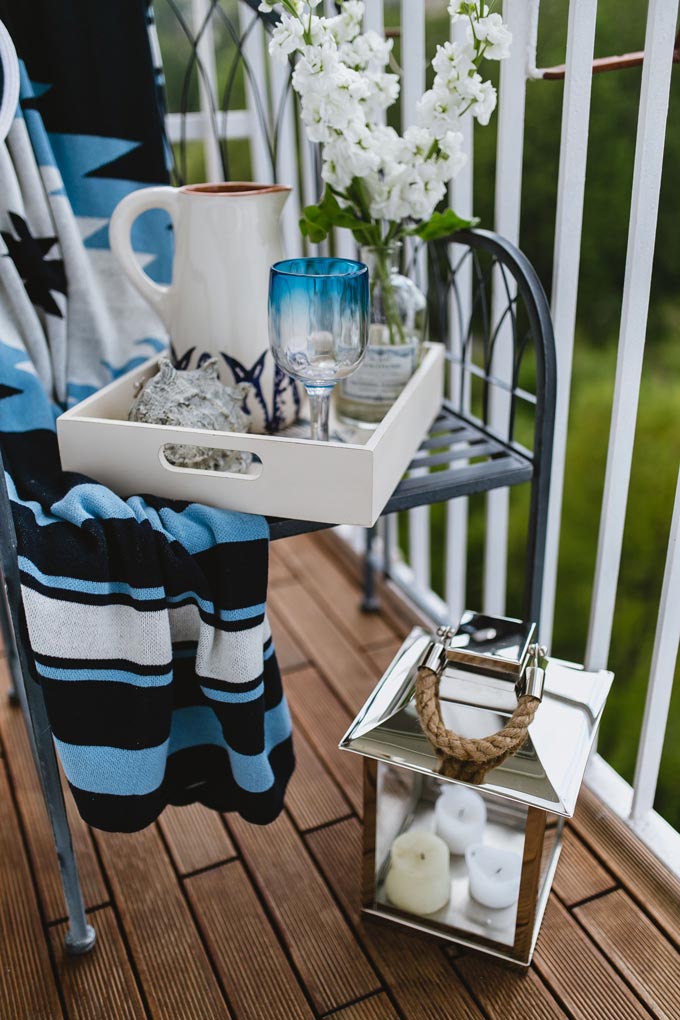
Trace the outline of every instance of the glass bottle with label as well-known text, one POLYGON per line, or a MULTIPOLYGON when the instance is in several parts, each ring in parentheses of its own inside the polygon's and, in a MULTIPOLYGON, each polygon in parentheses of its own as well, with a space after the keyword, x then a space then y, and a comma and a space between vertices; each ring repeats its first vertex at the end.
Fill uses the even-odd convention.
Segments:
POLYGON ((369 334, 369 341, 364 361, 356 372, 341 382, 336 397, 336 409, 340 419, 356 425, 374 428, 389 410, 415 371, 419 360, 421 345, 425 337, 427 317, 427 304, 425 296, 411 280, 399 272, 400 243, 393 243, 385 246, 361 248, 360 258, 369 268, 371 304, 369 334))

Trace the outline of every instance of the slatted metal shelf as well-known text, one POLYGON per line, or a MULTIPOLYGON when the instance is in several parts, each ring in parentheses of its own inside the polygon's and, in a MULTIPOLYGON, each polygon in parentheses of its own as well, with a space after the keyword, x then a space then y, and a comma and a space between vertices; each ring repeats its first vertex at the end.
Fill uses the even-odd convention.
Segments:
MULTIPOLYGON (((517 444, 504 442, 475 420, 456 411, 445 401, 440 412, 410 465, 406 475, 399 484, 385 507, 383 514, 389 514, 498 488, 517 485, 532 480, 533 466, 530 451, 525 451, 517 444)), ((323 529, 332 526, 324 523, 278 518, 269 518, 271 538, 276 539, 323 529)))

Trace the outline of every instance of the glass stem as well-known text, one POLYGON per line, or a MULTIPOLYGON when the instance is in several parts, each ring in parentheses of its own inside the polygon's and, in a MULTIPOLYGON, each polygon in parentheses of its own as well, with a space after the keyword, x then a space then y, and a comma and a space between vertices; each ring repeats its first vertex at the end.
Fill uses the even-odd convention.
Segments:
POLYGON ((329 417, 330 399, 332 387, 314 387, 306 386, 309 401, 311 436, 312 440, 329 441, 329 417))

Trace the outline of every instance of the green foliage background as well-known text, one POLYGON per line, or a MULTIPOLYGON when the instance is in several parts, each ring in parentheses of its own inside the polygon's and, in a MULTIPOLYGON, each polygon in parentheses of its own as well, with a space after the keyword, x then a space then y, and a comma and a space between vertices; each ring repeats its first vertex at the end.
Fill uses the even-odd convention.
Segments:
MULTIPOLYGON (((641 72, 633 69, 594 76, 570 423, 553 652, 582 662, 585 648, 603 488, 621 308, 641 72)), ((680 453, 680 246, 678 239, 680 199, 675 183, 680 163, 680 135, 677 122, 680 99, 680 70, 674 70, 647 342, 636 436, 636 445, 610 659, 616 678, 604 719, 599 750, 626 779, 632 780, 645 696, 680 453)), ((563 84, 555 80, 528 83, 524 153, 521 242, 550 294, 563 84)), ((596 56, 643 49, 646 5, 599 0, 596 56)), ((680 828, 680 689, 676 683, 655 806, 676 827, 680 828)), ((486 226, 493 224, 496 133, 493 126, 476 131, 474 165, 475 213, 486 226)), ((188 46, 164 2, 156 3, 171 109, 179 109, 188 46)), ((565 62, 568 0, 542 0, 537 64, 547 66, 565 62)), ((511 532, 508 595, 509 612, 520 606, 528 493, 514 489, 511 499, 511 532)), ((471 499, 467 602, 480 607, 484 528, 484 503, 482 497, 471 499)), ((446 0, 429 5, 427 39, 429 55, 447 36, 446 0)), ((436 507, 433 513, 433 584, 441 592, 444 533, 442 509, 436 507)), ((249 179, 250 167, 245 143, 229 143, 231 178, 249 179)), ((195 181, 204 175, 200 142, 187 145, 183 177, 195 181)), ((224 30, 217 64, 221 85, 227 84, 233 44, 224 30)), ((231 106, 241 106, 245 94, 241 75, 236 80, 231 106)), ((386 21, 399 24, 399 4, 387 1, 386 21)), ((196 76, 187 91, 190 108, 196 108, 196 76)))

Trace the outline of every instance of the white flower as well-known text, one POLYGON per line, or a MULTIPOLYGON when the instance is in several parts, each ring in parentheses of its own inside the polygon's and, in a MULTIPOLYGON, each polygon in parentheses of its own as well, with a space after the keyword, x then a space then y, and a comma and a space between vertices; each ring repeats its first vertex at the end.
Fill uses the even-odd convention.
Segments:
POLYGON ((324 162, 322 169, 322 178, 339 190, 345 190, 355 177, 363 178, 379 168, 380 158, 372 147, 370 134, 365 128, 356 141, 350 141, 342 134, 336 136, 324 146, 323 154, 324 162))
POLYGON ((455 94, 440 84, 435 84, 434 88, 427 91, 418 102, 416 106, 419 124, 429 130, 434 137, 438 139, 444 136, 447 131, 455 129, 458 121, 460 101, 455 94))
POLYGON ((303 97, 311 90, 327 90, 329 82, 333 81, 339 67, 339 61, 336 48, 327 43, 320 46, 306 47, 296 63, 292 78, 293 88, 303 97))
POLYGON ((363 101, 367 117, 375 120, 381 112, 392 106, 398 97, 400 89, 400 82, 397 75, 386 73, 367 77, 370 92, 363 101))
POLYGON ((452 22, 456 22, 460 19, 476 19, 487 15, 489 10, 488 5, 485 4, 480 7, 479 3, 475 0, 452 0, 447 9, 452 22))
POLYGON ((479 88, 478 93, 478 97, 471 109, 471 113, 481 126, 488 125, 491 115, 496 108, 497 98, 496 90, 490 81, 484 81, 479 88))
POLYGON ((462 149, 464 138, 463 134, 459 132, 449 131, 439 141, 440 156, 438 162, 445 176, 445 180, 452 180, 467 162, 467 155, 462 149))
POLYGON ((488 17, 480 18, 475 25, 475 34, 477 38, 486 42, 483 54, 485 58, 493 60, 503 60, 509 56, 512 39, 512 33, 503 22, 501 15, 497 13, 492 13, 488 17))
POLYGON ((432 61, 432 65, 441 83, 450 88, 461 78, 467 75, 473 68, 474 49, 469 43, 461 44, 457 42, 449 42, 437 47, 435 58, 432 61))
POLYGON ((276 0, 263 0, 259 5, 258 10, 263 13, 271 13, 274 9, 275 4, 276 0))
POLYGON ((283 14, 280 22, 274 28, 269 45, 269 54, 281 62, 286 63, 289 55, 304 46, 304 27, 301 21, 288 15, 283 14))
POLYGON ((403 140, 403 158, 413 164, 426 159, 432 147, 434 138, 427 128, 413 125, 408 127, 404 133, 403 140))
POLYGON ((338 15, 332 18, 326 19, 328 27, 339 45, 352 41, 360 33, 364 14, 364 3, 360 0, 345 0, 338 15))
POLYGON ((357 70, 367 71, 371 74, 382 72, 389 60, 394 40, 385 40, 377 32, 370 30, 340 45, 339 50, 340 59, 349 66, 357 70))

